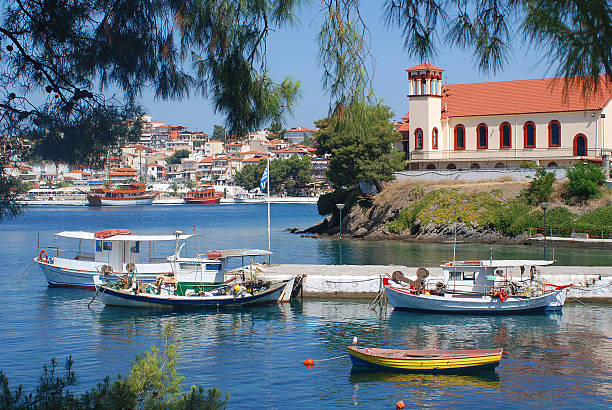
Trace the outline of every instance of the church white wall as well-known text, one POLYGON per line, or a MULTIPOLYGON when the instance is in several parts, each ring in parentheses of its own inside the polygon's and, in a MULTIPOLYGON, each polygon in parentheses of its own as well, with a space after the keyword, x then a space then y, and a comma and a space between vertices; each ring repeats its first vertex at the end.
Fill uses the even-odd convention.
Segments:
MULTIPOLYGON (((455 117, 442 121, 440 142, 438 150, 432 150, 430 140, 429 145, 425 145, 422 152, 412 151, 412 159, 450 160, 473 159, 477 161, 502 159, 507 160, 569 159, 573 157, 574 145, 574 139, 577 134, 584 134, 587 139, 587 155, 595 157, 601 155, 603 129, 607 127, 603 124, 607 119, 599 119, 600 111, 585 111, 581 112, 543 113, 489 116, 455 117), (561 147, 549 147, 548 134, 548 124, 555 119, 561 124, 561 147), (536 148, 525 148, 523 125, 529 121, 534 122, 536 129, 536 148), (454 150, 454 128, 460 124, 464 125, 466 133, 466 150, 454 150), (512 144, 510 149, 500 147, 500 125, 507 121, 511 127, 511 140, 512 144), (488 149, 477 149, 477 126, 482 123, 486 124, 488 128, 488 149)), ((434 120, 416 104, 417 112, 414 117, 410 112, 411 130, 411 140, 413 135, 413 130, 418 127, 420 122, 419 118, 424 118, 430 122, 434 120), (413 129, 413 120, 415 124, 413 129)), ((607 131, 604 148, 612 150, 612 136, 607 131)), ((609 106, 603 111, 612 111, 609 106)))

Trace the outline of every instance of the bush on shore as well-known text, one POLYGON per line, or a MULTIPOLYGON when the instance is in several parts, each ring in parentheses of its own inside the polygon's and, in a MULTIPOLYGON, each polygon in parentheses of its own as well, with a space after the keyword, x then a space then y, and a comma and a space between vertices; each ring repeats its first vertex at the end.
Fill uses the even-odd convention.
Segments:
POLYGON ((164 339, 163 351, 154 346, 143 356, 138 357, 132 364, 132 369, 127 377, 119 376, 113 383, 108 376, 95 387, 81 395, 75 395, 67 389, 76 382, 75 374, 72 370, 73 361, 69 356, 66 362, 64 377, 57 375, 55 359, 51 360, 50 367, 44 366, 39 385, 34 394, 25 394, 21 385, 12 392, 6 376, 0 369, 0 408, 9 410, 24 409, 120 409, 216 409, 225 408, 229 395, 222 397, 222 393, 216 388, 207 391, 200 387, 191 386, 189 393, 181 394, 180 389, 183 377, 176 374, 175 366, 177 357, 176 343, 172 343, 172 329, 168 324, 162 332, 164 339))
POLYGON ((339 188, 329 193, 320 196, 317 203, 318 211, 320 215, 338 214, 337 204, 344 204, 345 206, 343 213, 348 215, 352 207, 357 203, 361 208, 366 209, 372 205, 372 199, 363 195, 358 186, 349 189, 339 188))
POLYGON ((566 186, 567 194, 572 198, 576 198, 580 200, 590 199, 595 197, 599 194, 600 188, 605 182, 606 178, 601 166, 591 163, 578 163, 573 167, 567 169, 567 174, 568 182, 566 186))
POLYGON ((556 179, 554 172, 547 172, 546 169, 541 167, 537 169, 535 175, 532 179, 528 188, 522 191, 521 195, 525 197, 527 201, 530 205, 536 205, 549 200, 550 195, 554 192, 553 184, 556 179))

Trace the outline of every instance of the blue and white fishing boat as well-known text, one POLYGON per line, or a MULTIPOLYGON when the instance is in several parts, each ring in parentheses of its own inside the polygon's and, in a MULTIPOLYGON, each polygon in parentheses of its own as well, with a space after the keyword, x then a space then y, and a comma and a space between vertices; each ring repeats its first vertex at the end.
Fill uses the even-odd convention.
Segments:
POLYGON ((408 280, 400 273, 383 279, 386 295, 389 302, 395 309, 451 313, 532 313, 561 310, 565 302, 567 288, 572 285, 562 286, 547 285, 536 278, 537 267, 551 265, 555 261, 533 260, 494 260, 461 261, 450 262, 442 266, 443 280, 435 279, 427 279, 428 273, 425 269, 419 268, 417 280, 408 280), (517 281, 508 280, 507 271, 512 268, 517 269, 526 275, 525 280, 517 281))
POLYGON ((196 292, 192 290, 180 295, 176 293, 178 283, 173 277, 165 277, 153 284, 140 282, 126 282, 108 281, 106 275, 97 275, 94 279, 96 286, 96 298, 100 299, 106 306, 118 306, 140 308, 177 310, 182 309, 198 309, 247 306, 271 304, 283 302, 286 296, 291 293, 293 279, 280 282, 275 284, 263 283, 256 287, 251 283, 223 284, 209 291, 196 292))

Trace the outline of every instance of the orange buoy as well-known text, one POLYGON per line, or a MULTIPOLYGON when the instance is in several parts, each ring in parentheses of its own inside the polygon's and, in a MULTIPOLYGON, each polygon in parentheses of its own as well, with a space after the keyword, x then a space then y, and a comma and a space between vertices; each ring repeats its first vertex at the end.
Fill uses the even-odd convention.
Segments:
POLYGON ((306 366, 313 366, 314 364, 314 360, 312 359, 308 359, 304 360, 303 364, 306 366))
POLYGON ((396 403, 396 409, 404 409, 405 407, 405 405, 404 401, 401 400, 396 403))

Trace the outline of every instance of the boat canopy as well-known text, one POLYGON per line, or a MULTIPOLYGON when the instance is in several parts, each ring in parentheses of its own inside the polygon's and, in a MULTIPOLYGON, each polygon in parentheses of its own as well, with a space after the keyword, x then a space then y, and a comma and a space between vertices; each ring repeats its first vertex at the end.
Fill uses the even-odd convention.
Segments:
POLYGON ((219 255, 219 259, 236 257, 265 256, 270 255, 273 253, 270 251, 258 249, 228 249, 226 250, 222 250, 210 251, 213 252, 219 252, 220 256, 219 255))
POLYGON ((462 267, 460 268, 473 267, 493 267, 497 268, 527 266, 546 266, 551 265, 556 261, 552 260, 525 260, 513 259, 511 260, 481 260, 459 261, 449 262, 440 266, 443 268, 462 267))
MULTIPOLYGON (((107 241, 129 242, 140 241, 145 242, 168 241, 176 241, 177 236, 172 234, 162 235, 115 235, 104 238, 96 238, 94 232, 78 231, 64 231, 56 234, 56 236, 66 238, 86 240, 95 240, 97 239, 107 241)), ((179 235, 178 240, 186 240, 194 236, 192 235, 179 235)))

